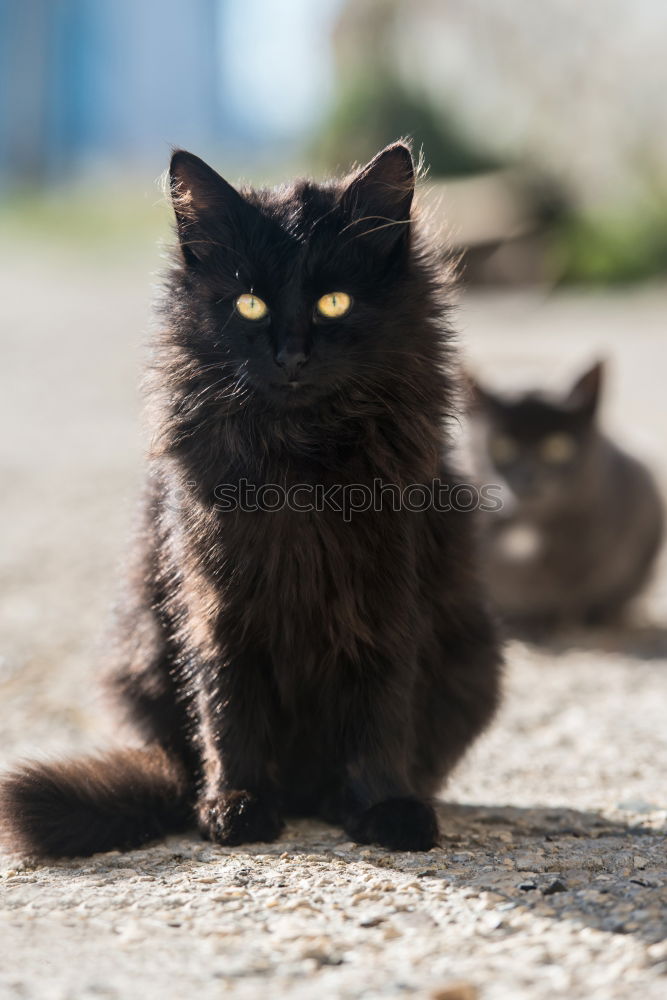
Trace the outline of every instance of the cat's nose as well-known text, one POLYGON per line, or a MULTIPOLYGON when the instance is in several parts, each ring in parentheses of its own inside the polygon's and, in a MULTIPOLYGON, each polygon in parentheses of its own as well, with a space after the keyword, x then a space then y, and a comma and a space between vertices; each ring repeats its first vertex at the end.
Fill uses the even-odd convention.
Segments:
POLYGON ((288 376, 295 376, 306 363, 308 358, 304 351, 299 349, 298 350, 283 346, 275 357, 276 364, 283 369, 288 376))

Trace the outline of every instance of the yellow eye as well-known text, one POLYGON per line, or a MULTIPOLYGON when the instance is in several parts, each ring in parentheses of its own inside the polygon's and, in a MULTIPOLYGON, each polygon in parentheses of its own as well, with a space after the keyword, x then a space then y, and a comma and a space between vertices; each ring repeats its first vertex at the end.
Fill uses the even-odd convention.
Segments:
POLYGON ((235 306, 238 313, 245 319, 254 321, 263 319, 267 316, 269 311, 265 302, 254 294, 249 293, 240 295, 235 302, 235 306))
POLYGON ((499 434, 494 437, 490 444, 490 450, 493 461, 500 465, 509 463, 515 460, 518 456, 518 446, 512 438, 503 434, 499 434))
POLYGON ((352 303, 351 297, 346 292, 334 292, 323 295, 317 302, 316 307, 317 311, 321 316, 332 319, 341 317, 347 313, 351 307, 352 303))
POLYGON ((564 433, 553 433, 542 440, 540 447, 540 453, 543 460, 548 463, 557 464, 566 462, 572 458, 576 450, 576 443, 571 435, 564 433))

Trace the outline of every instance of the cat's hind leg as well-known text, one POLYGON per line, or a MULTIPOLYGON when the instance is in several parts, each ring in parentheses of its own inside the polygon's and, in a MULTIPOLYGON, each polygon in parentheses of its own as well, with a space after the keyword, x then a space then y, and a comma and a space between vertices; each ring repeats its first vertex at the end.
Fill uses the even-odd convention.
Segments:
POLYGON ((178 759, 189 775, 193 788, 199 777, 199 760, 191 738, 192 722, 187 689, 178 685, 176 667, 178 654, 169 638, 169 624, 151 607, 139 605, 131 612, 127 609, 117 625, 116 634, 109 649, 104 677, 104 687, 120 714, 146 744, 156 744, 178 759))

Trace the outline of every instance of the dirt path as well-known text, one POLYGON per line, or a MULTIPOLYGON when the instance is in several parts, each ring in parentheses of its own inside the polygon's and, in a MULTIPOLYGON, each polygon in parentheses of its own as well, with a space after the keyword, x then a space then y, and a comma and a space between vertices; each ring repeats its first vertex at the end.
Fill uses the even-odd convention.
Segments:
MULTIPOLYGON (((667 639, 656 623, 667 623, 667 573, 662 571, 634 632, 576 641, 548 653, 513 644, 508 651, 507 694, 503 712, 448 785, 441 810, 442 846, 426 855, 395 854, 352 846, 340 833, 316 823, 292 823, 279 844, 224 850, 184 837, 145 850, 34 869, 6 857, 0 884, 0 997, 36 1000, 176 1000, 188 996, 324 998, 446 997, 467 1000, 474 992, 445 992, 455 982, 469 984, 480 1000, 655 1000, 667 996, 667 722, 667 639)), ((113 592, 138 480, 140 449, 136 390, 140 333, 147 321, 147 274, 156 261, 64 258, 15 247, 2 274, 2 573, 0 691, 3 760, 102 744, 110 727, 95 688, 95 644, 113 592)), ((607 421, 666 474, 667 293, 657 290, 628 295, 477 298, 466 303, 460 317, 468 358, 490 381, 511 385, 537 372, 542 380, 565 379, 600 350, 614 362, 607 421)))

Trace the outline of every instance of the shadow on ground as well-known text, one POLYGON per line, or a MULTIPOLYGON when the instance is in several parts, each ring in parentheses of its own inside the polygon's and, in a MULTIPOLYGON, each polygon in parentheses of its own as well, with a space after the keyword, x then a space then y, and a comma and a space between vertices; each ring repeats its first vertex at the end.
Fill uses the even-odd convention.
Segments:
MULTIPOLYGON (((77 871, 90 876, 98 860, 108 869, 132 867, 145 876, 162 876, 183 861, 209 871, 212 860, 221 864, 220 879, 228 865, 233 870, 230 885, 253 888, 253 855, 268 859, 289 856, 321 865, 326 862, 371 865, 394 877, 401 875, 420 881, 426 896, 446 888, 473 896, 485 895, 488 907, 507 917, 511 911, 530 912, 548 919, 565 919, 606 932, 632 935, 650 944, 667 937, 667 844, 664 812, 647 813, 641 823, 611 819, 600 813, 563 808, 458 805, 438 804, 442 835, 439 847, 425 853, 392 853, 375 847, 360 847, 347 842, 338 830, 313 820, 290 821, 284 836, 274 843, 222 848, 191 837, 170 838, 157 854, 155 847, 126 854, 115 852, 95 858, 63 862, 48 868, 49 877, 69 882, 77 871)), ((290 885, 279 886, 288 897, 290 885)))
POLYGON ((621 655, 645 661, 667 659, 667 628, 659 625, 637 625, 570 630, 548 635, 531 635, 521 634, 518 638, 546 652, 557 655, 573 651, 582 651, 621 655))

